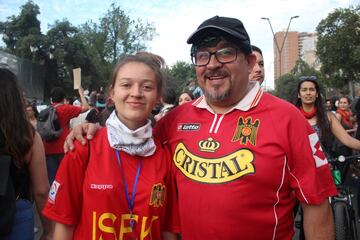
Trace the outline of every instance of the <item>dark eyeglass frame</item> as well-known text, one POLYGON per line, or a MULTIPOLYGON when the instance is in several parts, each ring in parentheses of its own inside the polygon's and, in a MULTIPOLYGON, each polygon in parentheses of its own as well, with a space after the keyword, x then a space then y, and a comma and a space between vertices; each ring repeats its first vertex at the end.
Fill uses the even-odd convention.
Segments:
POLYGON ((197 67, 202 67, 208 65, 210 61, 212 55, 214 55, 216 59, 219 63, 224 64, 233 62, 237 60, 237 56, 239 51, 239 48, 233 47, 224 47, 214 52, 206 51, 198 51, 191 53, 191 58, 193 65, 195 65, 197 67), (235 55, 234 59, 227 61, 223 61, 219 60, 218 56, 217 54, 222 51, 226 50, 227 49, 234 49, 235 51, 235 55), (197 64, 196 61, 196 56, 198 52, 202 52, 207 53, 209 54, 207 62, 204 64, 197 64))
POLYGON ((312 75, 313 76, 301 76, 299 77, 299 81, 306 81, 304 80, 316 81, 317 79, 317 77, 312 75))

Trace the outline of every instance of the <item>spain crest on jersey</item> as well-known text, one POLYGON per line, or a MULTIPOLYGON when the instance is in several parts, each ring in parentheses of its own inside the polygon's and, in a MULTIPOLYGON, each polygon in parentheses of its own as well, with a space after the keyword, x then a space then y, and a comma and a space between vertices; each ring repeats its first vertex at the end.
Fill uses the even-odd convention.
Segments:
POLYGON ((149 205, 156 207, 164 206, 163 205, 165 200, 165 196, 166 190, 165 185, 163 185, 160 183, 153 185, 152 189, 151 198, 150 196, 150 201, 149 205))
POLYGON ((248 141, 249 142, 254 146, 256 145, 256 139, 258 130, 260 123, 260 122, 257 118, 253 123, 251 117, 248 117, 245 119, 241 116, 238 121, 237 127, 233 137, 232 142, 234 142, 238 141, 242 144, 246 145, 248 141))

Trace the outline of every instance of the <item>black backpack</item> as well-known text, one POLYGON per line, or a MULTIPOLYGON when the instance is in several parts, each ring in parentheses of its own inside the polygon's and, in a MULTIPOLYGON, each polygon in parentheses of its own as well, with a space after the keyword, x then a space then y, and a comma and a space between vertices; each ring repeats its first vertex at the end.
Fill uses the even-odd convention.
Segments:
POLYGON ((60 126, 56 112, 56 107, 60 105, 60 104, 53 106, 49 106, 45 109, 41 111, 40 112, 38 116, 37 123, 37 130, 44 141, 52 141, 58 139, 62 132, 62 130, 60 126))
POLYGON ((10 169, 12 161, 11 156, 7 155, 0 155, 0 236, 8 235, 11 231, 16 210, 16 197, 15 190, 12 179, 10 173, 10 169))

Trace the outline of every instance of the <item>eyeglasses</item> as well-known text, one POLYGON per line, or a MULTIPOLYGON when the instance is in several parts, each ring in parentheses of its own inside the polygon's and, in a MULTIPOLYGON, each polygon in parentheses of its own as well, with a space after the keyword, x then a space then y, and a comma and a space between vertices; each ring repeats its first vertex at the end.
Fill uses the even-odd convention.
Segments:
POLYGON ((215 52, 203 51, 197 51, 191 54, 191 59, 193 64, 198 67, 205 66, 209 63, 212 55, 215 55, 216 60, 221 63, 223 64, 232 62, 236 60, 237 59, 237 55, 238 49, 233 47, 229 47, 221 49, 220 49, 215 52))
POLYGON ((316 81, 317 79, 317 77, 315 76, 301 76, 300 78, 299 76, 299 81, 309 80, 312 81, 316 81))

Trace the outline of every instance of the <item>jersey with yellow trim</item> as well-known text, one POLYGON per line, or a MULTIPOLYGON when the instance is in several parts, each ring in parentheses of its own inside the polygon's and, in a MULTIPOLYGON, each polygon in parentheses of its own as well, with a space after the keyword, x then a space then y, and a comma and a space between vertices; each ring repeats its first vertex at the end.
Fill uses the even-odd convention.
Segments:
POLYGON ((183 239, 250 239, 254 240, 273 239, 293 239, 293 209, 296 197, 300 202, 311 204, 320 204, 336 192, 326 159, 321 149, 317 136, 304 118, 293 105, 254 88, 233 110, 223 115, 213 113, 203 97, 193 102, 182 105, 173 110, 156 124, 154 135, 171 146, 173 179, 174 198, 178 198, 179 222, 173 219, 174 213, 169 215, 173 230, 181 229, 183 239))
MULTIPOLYGON (((66 154, 57 173, 56 179, 52 185, 47 203, 43 213, 52 220, 68 225, 75 226, 73 239, 130 239, 138 239, 153 240, 162 239, 161 230, 163 226, 165 207, 167 201, 165 184, 169 163, 166 152, 156 141, 157 149, 152 156, 142 158, 140 175, 136 193, 133 214, 131 217, 125 195, 125 191, 120 169, 114 149, 109 146, 106 128, 102 128, 90 143, 90 157, 87 161, 88 151, 87 147, 77 144, 74 152, 66 154), (130 217, 134 220, 134 230, 130 226, 130 217)), ((121 160, 128 189, 131 197, 138 164, 141 157, 130 155, 124 152, 120 151, 121 160)))

